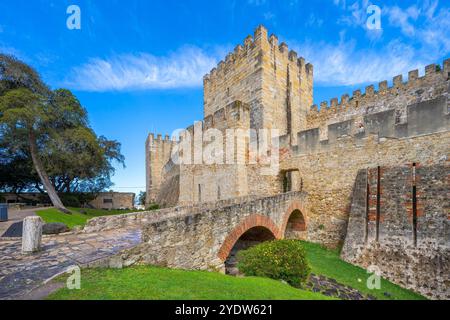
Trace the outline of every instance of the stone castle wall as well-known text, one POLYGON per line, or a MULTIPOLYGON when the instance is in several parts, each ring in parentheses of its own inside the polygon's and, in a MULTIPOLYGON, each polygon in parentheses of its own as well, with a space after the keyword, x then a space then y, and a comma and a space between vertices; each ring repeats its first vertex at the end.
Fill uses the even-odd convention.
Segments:
POLYGON ((448 80, 450 76, 450 58, 443 62, 443 68, 438 69, 436 64, 431 64, 425 68, 425 74, 419 78, 419 70, 413 70, 408 73, 408 81, 404 82, 402 75, 394 77, 392 81, 392 86, 388 86, 388 81, 383 81, 379 83, 377 91, 373 85, 367 86, 364 93, 359 90, 354 91, 351 97, 347 94, 342 95, 340 102, 336 97, 332 99, 330 104, 327 102, 322 102, 319 109, 317 105, 313 105, 307 116, 307 124, 305 129, 319 129, 320 136, 320 140, 327 140, 329 124, 343 122, 349 119, 354 119, 358 126, 354 127, 355 133, 359 128, 359 124, 364 125, 362 117, 371 114, 377 114, 384 111, 392 111, 395 117, 388 123, 383 123, 383 119, 379 119, 378 125, 400 126, 406 122, 407 116, 407 107, 423 101, 428 101, 443 96, 448 97, 448 80))
POLYGON ((343 259, 366 268, 372 265, 379 268, 383 276, 404 287, 413 289, 431 298, 450 299, 450 281, 448 276, 450 272, 450 224, 448 190, 450 171, 448 164, 423 166, 418 163, 402 166, 372 168, 359 171, 354 186, 347 234, 342 253, 343 259))
POLYGON ((169 160, 170 159, 172 150, 177 141, 171 141, 167 134, 163 139, 161 135, 155 137, 154 134, 150 134, 147 139, 145 144, 146 160, 146 205, 156 202, 159 196, 161 184, 164 179, 162 170, 169 160))
POLYGON ((308 116, 309 129, 298 132, 298 145, 291 147, 287 144, 282 144, 281 170, 298 170, 304 188, 309 194, 310 212, 318 217, 309 225, 317 231, 310 230, 310 240, 336 245, 344 240, 353 186, 358 170, 378 165, 387 166, 417 162, 430 164, 443 162, 448 158, 450 118, 449 111, 449 84, 450 60, 446 60, 442 71, 436 71, 436 65, 427 66, 425 76, 420 78, 412 76, 416 71, 410 73, 410 80, 406 85, 394 80, 397 85, 378 93, 368 91, 364 97, 360 97, 360 103, 356 103, 357 99, 344 100, 349 102, 327 108, 323 105, 320 111, 313 110, 308 116))
MULTIPOLYGON (((332 246, 342 243, 345 238, 353 188, 358 171, 362 168, 369 168, 375 165, 386 166, 394 166, 400 164, 411 164, 415 162, 427 164, 444 164, 448 156, 448 141, 450 141, 450 131, 435 134, 420 136, 414 138, 394 139, 380 138, 376 135, 369 135, 358 143, 351 137, 341 138, 335 146, 319 153, 296 154, 281 162, 281 170, 294 168, 298 169, 303 188, 308 194, 308 198, 310 217, 310 223, 308 229, 308 240, 322 243, 332 246)), ((448 184, 443 188, 449 188, 448 184)))
MULTIPOLYGON (((267 30, 259 26, 253 37, 247 37, 244 46, 240 46, 204 78, 204 120, 187 129, 195 141, 194 127, 201 129, 214 128, 222 132, 228 129, 250 129, 271 128, 280 130, 280 168, 277 174, 270 176, 261 175, 262 167, 259 162, 255 164, 213 165, 198 163, 191 165, 167 166, 167 149, 173 148, 174 144, 158 149, 159 155, 150 154, 147 164, 151 173, 148 183, 153 193, 179 186, 178 204, 189 205, 244 196, 272 196, 288 191, 303 191, 307 196, 308 225, 305 236, 307 240, 333 246, 343 244, 346 237, 354 192, 360 170, 375 167, 388 168, 418 164, 427 167, 433 166, 448 168, 450 132, 450 59, 445 60, 443 66, 430 65, 426 67, 424 75, 420 77, 417 69, 408 73, 408 81, 404 82, 402 76, 394 77, 391 85, 386 81, 380 82, 377 89, 369 85, 362 94, 360 90, 354 91, 353 96, 343 95, 340 101, 332 98, 330 106, 326 103, 311 107, 313 90, 313 67, 300 58, 283 43, 279 45, 276 36, 267 37, 267 30), (291 190, 285 190, 286 176, 291 176, 291 190)), ((427 222, 430 231, 428 238, 436 240, 441 235, 431 232, 441 228, 427 222)), ((393 195, 404 191, 404 185, 391 185, 393 195)), ((433 207, 421 208, 424 216, 433 215, 433 207)), ((398 220, 393 220, 389 228, 404 228, 398 220)), ((442 190, 449 193, 448 179, 443 181, 442 190)), ((248 147, 236 152, 248 158, 248 147)), ((191 156, 194 161, 202 157, 193 150, 191 156)), ((392 203, 389 212, 393 212, 397 209, 392 203)), ((204 146, 208 146, 209 141, 199 141, 204 146)), ((223 154, 224 161, 231 154, 223 154)), ((170 193, 163 191, 162 197, 170 193)), ((401 243, 399 249, 406 249, 401 243)), ((400 272, 400 267, 392 271, 400 272)), ((402 211, 397 212, 405 218, 402 211)), ((369 230, 374 227, 369 223, 369 230)), ((423 286, 417 282, 416 287, 423 286)))

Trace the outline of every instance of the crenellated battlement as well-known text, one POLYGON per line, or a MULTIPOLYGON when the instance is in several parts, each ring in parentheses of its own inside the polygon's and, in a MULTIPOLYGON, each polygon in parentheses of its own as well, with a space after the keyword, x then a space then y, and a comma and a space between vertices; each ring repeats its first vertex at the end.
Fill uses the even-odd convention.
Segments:
POLYGON ((302 57, 298 57, 297 51, 290 50, 287 44, 283 42, 278 45, 278 37, 272 34, 268 37, 268 31, 264 26, 260 25, 256 29, 253 36, 249 35, 244 39, 243 43, 235 46, 234 51, 226 55, 225 59, 220 61, 217 66, 213 68, 210 72, 204 76, 204 84, 208 84, 208 82, 215 81, 217 78, 222 76, 224 72, 235 67, 237 62, 252 55, 256 51, 265 50, 268 48, 277 48, 277 54, 284 56, 290 61, 298 64, 298 66, 304 66, 308 73, 312 73, 312 65, 309 63, 305 64, 305 59, 302 57))
MULTIPOLYGON (((404 97, 408 102, 411 101, 427 99, 441 93, 450 76, 450 59, 446 59, 443 64, 443 68, 435 64, 431 64, 425 67, 425 72, 423 76, 419 78, 419 70, 413 70, 408 72, 408 78, 405 83, 402 75, 394 76, 391 82, 392 84, 390 87, 387 80, 379 82, 377 91, 374 85, 370 85, 366 87, 364 93, 360 90, 355 90, 351 96, 347 94, 342 95, 340 100, 337 98, 332 98, 330 102, 325 101, 320 103, 320 108, 316 105, 311 106, 307 117, 308 121, 308 128, 327 121, 357 114, 359 109, 362 113, 368 108, 376 108, 377 105, 386 107, 400 97, 404 97), (434 91, 427 90, 427 93, 420 89, 425 87, 434 89, 434 91)), ((396 108, 395 103, 391 106, 396 108)))
MULTIPOLYGON (((274 94, 263 90, 270 87, 279 92, 278 96, 282 98, 286 95, 287 76, 294 87, 291 91, 298 95, 300 91, 300 81, 304 81, 303 88, 306 97, 312 96, 313 66, 300 56, 285 43, 280 43, 275 35, 268 36, 268 30, 260 25, 253 34, 246 37, 243 42, 235 47, 233 52, 227 54, 225 58, 203 78, 204 82, 204 118, 208 117, 232 102, 238 100, 252 105, 261 104, 269 105, 274 94)), ((254 116, 257 120, 256 127, 264 127, 263 118, 270 120, 273 110, 266 109, 268 113, 254 116)), ((287 129, 287 125, 275 124, 279 126, 287 129)))
POLYGON ((148 143, 153 145, 158 144, 166 144, 171 145, 178 142, 175 136, 171 138, 170 135, 166 134, 165 133, 164 138, 162 134, 156 134, 156 138, 154 133, 151 133, 148 135, 147 142, 148 143))
POLYGON ((210 73, 205 75, 203 79, 205 84, 210 81, 215 81, 216 78, 221 76, 227 69, 233 68, 236 62, 248 56, 258 45, 262 41, 267 40, 267 30, 262 26, 260 26, 255 30, 253 38, 250 34, 244 39, 243 43, 235 46, 234 51, 230 53, 226 56, 225 60, 221 60, 216 67, 211 70, 210 73))
POLYGON ((448 131, 450 128, 450 113, 448 112, 449 100, 448 92, 442 92, 442 94, 433 98, 428 100, 418 101, 405 106, 405 115, 403 121, 399 122, 398 110, 391 109, 370 113, 365 113, 359 116, 347 118, 343 120, 304 130, 298 133, 298 146, 294 147, 298 154, 305 154, 325 152, 338 147, 343 143, 348 143, 363 147, 369 136, 375 136, 377 141, 383 141, 383 139, 402 139, 409 138, 448 131))

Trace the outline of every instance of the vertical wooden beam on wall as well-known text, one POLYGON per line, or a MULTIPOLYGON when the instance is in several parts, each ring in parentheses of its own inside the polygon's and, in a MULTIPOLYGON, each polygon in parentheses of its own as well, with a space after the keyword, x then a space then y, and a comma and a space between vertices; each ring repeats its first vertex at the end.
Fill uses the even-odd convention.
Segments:
POLYGON ((366 210, 365 229, 365 242, 367 245, 369 233, 369 224, 370 204, 370 172, 368 168, 366 171, 366 210))
POLYGON ((382 167, 378 166, 377 171, 377 194, 376 213, 376 240, 378 243, 379 239, 380 222, 381 210, 381 168, 382 167))
POLYGON ((412 214, 413 234, 413 241, 415 248, 417 245, 417 189, 416 168, 416 163, 413 163, 412 170, 412 214))

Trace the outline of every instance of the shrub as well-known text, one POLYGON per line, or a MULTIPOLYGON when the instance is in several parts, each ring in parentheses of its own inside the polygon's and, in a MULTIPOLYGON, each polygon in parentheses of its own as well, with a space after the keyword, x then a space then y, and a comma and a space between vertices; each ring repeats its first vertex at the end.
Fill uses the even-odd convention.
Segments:
POLYGON ((159 210, 160 208, 159 204, 153 203, 155 204, 150 204, 147 208, 148 211, 159 210))
POLYGON ((279 280, 283 280, 295 287, 301 287, 307 280, 311 269, 307 262, 305 251, 300 241, 296 240, 281 240, 265 242, 245 250, 238 252, 238 269, 247 276, 251 276, 266 277, 279 280))

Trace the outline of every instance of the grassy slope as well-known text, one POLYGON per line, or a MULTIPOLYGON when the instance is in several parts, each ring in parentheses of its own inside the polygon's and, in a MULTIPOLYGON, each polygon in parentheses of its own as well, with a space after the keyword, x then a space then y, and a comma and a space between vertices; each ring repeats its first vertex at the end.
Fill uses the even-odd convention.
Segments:
POLYGON ((180 300, 184 299, 193 300, 276 300, 288 299, 301 300, 313 300, 330 299, 322 295, 307 291, 296 289, 279 281, 255 277, 239 278, 211 272, 174 270, 147 266, 139 266, 120 270, 116 269, 90 269, 82 271, 81 280, 81 290, 74 290, 62 289, 50 295, 47 299, 60 300, 74 299, 79 300, 126 300, 130 299, 141 300, 148 299, 163 300, 180 300))
POLYGON ((339 258, 339 254, 337 250, 329 250, 317 244, 302 242, 307 252, 308 259, 312 268, 312 273, 319 274, 335 279, 341 283, 357 289, 362 292, 373 295, 379 299, 393 299, 408 300, 425 299, 425 298, 411 291, 402 288, 384 279, 381 282, 381 290, 369 290, 366 285, 366 282, 369 275, 364 269, 345 262, 339 258), (391 295, 389 298, 384 295, 385 291, 391 295))
POLYGON ((78 225, 82 226, 86 224, 87 220, 95 217, 107 215, 114 215, 127 213, 133 211, 119 210, 113 210, 87 209, 73 208, 69 208, 72 213, 72 215, 65 214, 53 208, 43 210, 35 212, 47 223, 60 222, 66 224, 70 229, 78 225), (87 213, 85 214, 80 213, 80 210, 83 210, 87 213))

